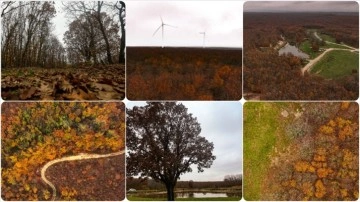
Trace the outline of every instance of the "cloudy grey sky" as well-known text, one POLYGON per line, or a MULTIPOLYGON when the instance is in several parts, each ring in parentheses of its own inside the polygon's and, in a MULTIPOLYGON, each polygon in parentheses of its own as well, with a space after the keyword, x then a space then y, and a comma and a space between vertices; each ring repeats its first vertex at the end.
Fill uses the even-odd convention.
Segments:
POLYGON ((64 38, 64 34, 68 29, 68 25, 65 12, 63 12, 62 7, 62 3, 59 1, 55 1, 56 16, 54 17, 52 23, 53 21, 54 28, 53 32, 64 45, 63 36, 64 38))
POLYGON ((358 12, 359 8, 357 2, 353 1, 256 1, 252 2, 248 0, 244 5, 244 12, 358 12))
POLYGON ((162 46, 161 28, 153 37, 154 32, 161 24, 160 15, 165 23, 178 27, 176 28, 164 26, 164 46, 202 46, 203 42, 203 36, 199 32, 206 32, 206 46, 221 47, 242 47, 242 1, 126 1, 127 17, 126 21, 127 25, 127 46, 162 46))
MULTIPOLYGON (((192 173, 187 173, 181 176, 180 180, 209 181, 222 181, 225 175, 242 173, 242 128, 242 107, 240 102, 197 102, 185 101, 180 103, 182 103, 188 108, 188 112, 192 113, 194 117, 196 117, 201 126, 202 130, 200 135, 206 137, 206 139, 214 143, 214 149, 213 154, 217 157, 210 169, 206 169, 203 173, 198 173, 195 165, 192 173)), ((130 108, 134 106, 143 106, 147 103, 138 101, 140 102, 127 102, 125 107, 130 108)))

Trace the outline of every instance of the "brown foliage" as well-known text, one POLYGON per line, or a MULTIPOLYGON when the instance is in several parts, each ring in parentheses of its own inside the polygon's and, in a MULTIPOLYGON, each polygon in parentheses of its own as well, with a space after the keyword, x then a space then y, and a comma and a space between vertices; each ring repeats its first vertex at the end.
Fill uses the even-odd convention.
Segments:
POLYGON ((279 56, 278 52, 272 48, 281 40, 281 36, 285 36, 287 41, 291 44, 298 45, 306 39, 306 30, 315 28, 323 33, 333 36, 338 36, 340 40, 357 48, 359 42, 358 35, 358 15, 336 15, 308 13, 244 13, 244 65, 243 69, 244 77, 244 93, 246 99, 251 99, 254 94, 264 100, 354 100, 358 98, 358 88, 359 82, 357 73, 330 81, 316 75, 308 75, 302 76, 300 68, 303 68, 305 62, 294 56, 290 55, 285 55, 279 56))
MULTIPOLYGON (((301 142, 305 138, 314 143, 310 148, 312 151, 305 156, 299 157, 293 160, 292 165, 287 171, 285 168, 278 178, 280 179, 279 184, 281 188, 278 187, 273 189, 282 196, 274 199, 279 200, 354 200, 358 198, 359 156, 359 150, 358 139, 359 135, 358 128, 358 107, 357 103, 343 104, 339 103, 336 105, 330 106, 335 108, 333 115, 329 116, 328 121, 318 123, 317 128, 314 128, 313 133, 297 139, 301 142)), ((303 149, 309 149, 308 145, 299 148, 301 153, 303 149)))
POLYGON ((127 47, 127 98, 133 100, 237 100, 241 99, 242 93, 242 53, 241 49, 222 49, 208 48, 204 49, 196 48, 161 48, 127 47))

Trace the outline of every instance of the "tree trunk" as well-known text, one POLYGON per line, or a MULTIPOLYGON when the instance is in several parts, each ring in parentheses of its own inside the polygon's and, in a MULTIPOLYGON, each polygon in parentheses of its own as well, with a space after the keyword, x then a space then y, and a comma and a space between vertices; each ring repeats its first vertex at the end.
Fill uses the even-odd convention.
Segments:
POLYGON ((167 201, 173 201, 175 200, 174 189, 174 185, 173 187, 172 183, 168 183, 166 184, 167 192, 167 201))
POLYGON ((119 63, 125 63, 125 36, 126 38, 125 29, 125 21, 123 17, 121 16, 122 14, 121 9, 124 9, 125 7, 125 3, 120 1, 121 7, 119 10, 119 17, 121 29, 121 41, 120 46, 119 59, 119 63))
POLYGON ((107 35, 105 31, 105 28, 102 21, 101 14, 101 10, 102 4, 103 2, 98 1, 98 8, 96 18, 100 26, 100 30, 102 34, 103 38, 105 42, 106 47, 107 59, 109 64, 113 64, 110 48, 110 46, 107 35))

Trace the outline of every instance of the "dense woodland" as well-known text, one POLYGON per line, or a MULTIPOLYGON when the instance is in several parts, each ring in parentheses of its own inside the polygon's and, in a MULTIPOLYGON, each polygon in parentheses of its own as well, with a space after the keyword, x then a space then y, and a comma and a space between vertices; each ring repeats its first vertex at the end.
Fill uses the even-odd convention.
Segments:
POLYGON ((127 98, 131 100, 227 100, 237 100, 241 99, 242 93, 242 53, 241 49, 211 48, 171 48, 139 47, 127 47, 127 98))
POLYGON ((105 64, 124 63, 125 31, 125 4, 122 2, 116 2, 106 3, 102 1, 85 3, 83 2, 64 2, 62 12, 66 12, 66 16, 70 22, 68 29, 64 37, 65 45, 52 31, 56 22, 52 21, 57 13, 54 2, 40 1, 33 1, 29 2, 19 1, 7 1, 1 3, 2 30, 1 45, 2 68, 13 67, 27 67, 31 66, 44 67, 62 67, 69 63, 76 65, 80 63, 96 64, 101 63, 105 64))
POLYGON ((84 2, 75 2, 21 1, 6 1, 1 3, 2 30, 1 37, 2 97, 6 100, 95 100, 123 99, 125 94, 125 5, 122 1, 106 2, 102 1, 84 2), (63 36, 56 35, 54 31, 57 25, 54 18, 61 13, 66 15, 67 30, 63 36))
MULTIPOLYGON (((125 119, 124 104, 113 102, 104 103, 88 102, 73 102, 69 103, 63 102, 30 102, 26 103, 22 102, 2 103, 1 132, 1 198, 5 200, 26 200, 30 201, 35 200, 50 200, 52 193, 52 189, 43 182, 40 171, 43 166, 49 161, 66 156, 75 155, 81 153, 97 153, 101 154, 119 151, 125 148, 125 119)), ((64 177, 74 172, 69 169, 62 169, 61 174, 62 178, 56 177, 53 181, 59 193, 60 200, 73 200, 82 195, 93 192, 91 189, 93 180, 97 184, 103 179, 100 177, 94 179, 94 173, 105 168, 97 164, 89 169, 85 169, 81 179, 76 175, 75 180, 84 180, 88 182, 88 186, 83 187, 69 186, 74 184, 72 183, 62 186, 56 181, 63 181, 64 177)), ((119 178, 114 178, 104 182, 103 187, 118 183, 119 178)), ((102 177, 104 172, 97 175, 102 177)), ((79 198, 84 200, 90 198, 79 198)), ((78 185, 83 184, 78 181, 78 185)))
POLYGON ((304 65, 304 61, 292 55, 285 55, 279 56, 278 51, 270 48, 265 50, 260 47, 274 47, 281 38, 281 36, 285 36, 287 41, 291 44, 299 46, 301 42, 307 39, 307 29, 316 29, 335 38, 337 43, 343 42, 354 47, 358 47, 359 40, 358 13, 253 13, 248 13, 244 12, 244 93, 246 99, 252 99, 256 98, 272 100, 330 100, 353 100, 358 98, 358 71, 355 72, 351 75, 337 79, 329 80, 323 78, 319 76, 307 74, 303 77, 300 70, 304 65))

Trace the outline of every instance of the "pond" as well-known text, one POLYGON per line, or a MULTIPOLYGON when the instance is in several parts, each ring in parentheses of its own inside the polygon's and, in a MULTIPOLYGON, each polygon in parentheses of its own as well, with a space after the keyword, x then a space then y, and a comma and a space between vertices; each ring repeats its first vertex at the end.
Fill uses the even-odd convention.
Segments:
POLYGON ((301 51, 295 46, 293 46, 287 43, 286 45, 279 50, 279 55, 287 54, 290 53, 295 56, 298 57, 302 58, 303 59, 309 59, 309 55, 308 55, 305 53, 301 51))
POLYGON ((200 193, 194 192, 186 192, 184 193, 176 193, 176 197, 179 198, 207 198, 228 197, 226 193, 205 193, 207 192, 202 193, 198 192, 200 193))
MULTIPOLYGON (((234 197, 241 197, 241 195, 240 194, 228 193, 223 193, 205 192, 177 192, 179 193, 175 193, 177 199, 178 198, 209 198, 234 197)), ((140 195, 140 197, 151 198, 166 198, 166 193, 160 192, 162 193, 154 193, 142 195, 140 195)))

